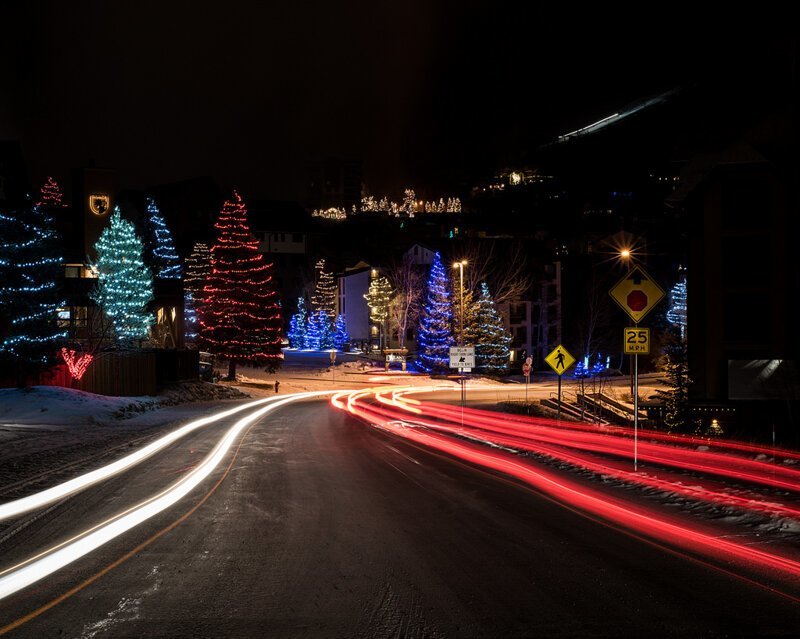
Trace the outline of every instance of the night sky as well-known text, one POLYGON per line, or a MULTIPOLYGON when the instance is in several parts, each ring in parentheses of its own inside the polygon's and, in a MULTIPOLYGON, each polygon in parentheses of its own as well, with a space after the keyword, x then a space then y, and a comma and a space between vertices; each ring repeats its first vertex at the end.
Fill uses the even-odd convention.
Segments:
POLYGON ((361 159, 370 191, 398 195, 406 183, 432 196, 463 187, 505 165, 522 161, 537 144, 605 116, 637 98, 714 76, 744 60, 772 38, 772 25, 786 19, 766 10, 739 18, 704 17, 673 4, 614 12, 532 3, 437 3, 414 0, 390 3, 299 2, 295 3, 145 2, 5 3, 1 49, 4 86, 0 100, 0 138, 20 138, 33 181, 50 174, 65 179, 71 168, 89 163, 116 169, 121 187, 139 187, 208 174, 225 186, 236 186, 252 197, 302 199, 308 162, 329 157, 361 159))

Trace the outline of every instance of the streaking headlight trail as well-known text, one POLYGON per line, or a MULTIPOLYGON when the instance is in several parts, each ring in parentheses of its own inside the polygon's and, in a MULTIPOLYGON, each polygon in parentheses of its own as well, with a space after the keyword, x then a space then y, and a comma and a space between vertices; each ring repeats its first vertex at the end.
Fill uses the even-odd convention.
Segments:
MULTIPOLYGON (((330 390, 292 394, 279 399, 271 398, 268 404, 240 419, 233 425, 200 464, 166 489, 141 503, 76 536, 17 565, 0 572, 0 600, 36 582, 80 558, 175 504, 208 477, 221 462, 244 429, 269 412, 294 401, 332 394, 330 390)), ((228 415, 267 402, 262 400, 227 412, 228 415)))

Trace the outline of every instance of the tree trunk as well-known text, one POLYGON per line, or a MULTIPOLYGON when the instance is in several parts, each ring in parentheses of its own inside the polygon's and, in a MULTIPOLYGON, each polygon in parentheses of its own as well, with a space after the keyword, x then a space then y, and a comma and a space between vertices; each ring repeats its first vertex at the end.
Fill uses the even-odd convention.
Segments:
POLYGON ((228 374, 227 381, 236 381, 236 360, 232 359, 229 362, 229 369, 228 374))

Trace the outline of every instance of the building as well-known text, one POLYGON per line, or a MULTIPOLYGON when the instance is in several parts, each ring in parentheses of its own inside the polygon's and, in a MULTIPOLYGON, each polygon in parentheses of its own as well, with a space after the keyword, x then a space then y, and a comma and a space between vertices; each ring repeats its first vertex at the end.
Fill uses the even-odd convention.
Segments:
POLYGON ((370 319, 370 310, 364 297, 368 292, 371 280, 378 272, 363 261, 337 275, 338 296, 337 313, 344 317, 346 329, 350 337, 350 343, 355 347, 366 346, 372 343, 378 336, 377 326, 373 325, 370 319))

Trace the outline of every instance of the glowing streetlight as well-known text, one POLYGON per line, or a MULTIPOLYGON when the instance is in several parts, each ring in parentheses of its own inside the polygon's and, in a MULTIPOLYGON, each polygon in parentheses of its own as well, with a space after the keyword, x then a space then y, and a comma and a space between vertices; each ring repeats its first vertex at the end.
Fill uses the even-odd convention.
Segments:
POLYGON ((627 260, 631 257, 631 253, 630 249, 626 248, 625 248, 620 251, 619 255, 621 259, 626 260, 627 260))

